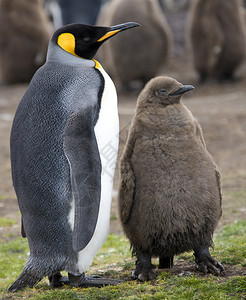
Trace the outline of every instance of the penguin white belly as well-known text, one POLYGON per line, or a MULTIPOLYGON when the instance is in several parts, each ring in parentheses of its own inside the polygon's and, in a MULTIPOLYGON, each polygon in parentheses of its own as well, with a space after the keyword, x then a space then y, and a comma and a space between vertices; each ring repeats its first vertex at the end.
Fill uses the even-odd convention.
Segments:
POLYGON ((98 218, 94 234, 93 234, 92 238, 85 248, 78 253, 78 268, 80 273, 85 272, 90 266, 94 257, 106 239, 109 231, 110 212, 112 196, 113 182, 118 150, 119 132, 119 123, 117 103, 117 96, 114 84, 106 72, 101 67, 100 70, 105 80, 105 84, 101 102, 101 107, 98 120, 95 129, 95 133, 99 149, 102 167, 101 180, 101 197, 98 218))

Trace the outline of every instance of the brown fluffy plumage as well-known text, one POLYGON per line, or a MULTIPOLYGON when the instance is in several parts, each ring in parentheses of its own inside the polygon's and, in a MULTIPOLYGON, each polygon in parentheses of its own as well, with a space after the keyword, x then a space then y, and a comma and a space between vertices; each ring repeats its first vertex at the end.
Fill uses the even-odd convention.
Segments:
POLYGON ((111 75, 118 86, 123 85, 127 85, 133 81, 141 81, 143 84, 156 75, 160 68, 167 58, 171 41, 171 32, 167 23, 164 15, 157 0, 112 0, 104 8, 99 16, 97 23, 99 25, 108 26, 112 24, 117 24, 132 20, 139 23, 141 27, 135 29, 133 35, 130 31, 123 32, 120 37, 111 40, 102 46, 98 53, 99 58, 107 72, 111 75))
POLYGON ((30 80, 35 72, 45 61, 47 48, 50 35, 50 30, 48 26, 48 19, 45 13, 42 0, 0 0, 0 66, 1 80, 8 83, 26 82, 30 80))
POLYGON ((208 77, 215 78, 219 80, 229 79, 233 78, 234 73, 237 68, 242 62, 245 56, 246 49, 245 38, 245 24, 242 13, 243 9, 240 0, 195 0, 191 8, 190 23, 189 33, 191 45, 193 52, 193 60, 195 68, 199 74, 202 81, 206 80, 208 77))
POLYGON ((190 112, 180 101, 182 94, 194 87, 184 86, 170 77, 156 77, 150 81, 139 95, 135 114, 132 121, 127 142, 122 155, 120 168, 121 178, 119 193, 119 202, 120 216, 125 233, 130 241, 137 258, 137 267, 133 273, 134 277, 144 280, 154 278, 151 269, 151 257, 156 256, 160 258, 160 267, 171 267, 174 255, 191 250, 195 251, 196 261, 198 268, 205 272, 210 271, 218 273, 223 267, 210 256, 208 249, 212 244, 212 236, 221 214, 221 198, 220 175, 211 157, 206 148, 201 128, 190 112))

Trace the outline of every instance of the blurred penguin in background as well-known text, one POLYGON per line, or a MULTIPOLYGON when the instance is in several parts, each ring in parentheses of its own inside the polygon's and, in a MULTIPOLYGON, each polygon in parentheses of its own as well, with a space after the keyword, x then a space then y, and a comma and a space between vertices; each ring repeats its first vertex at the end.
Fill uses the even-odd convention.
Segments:
POLYGON ((188 7, 191 0, 174 0, 176 1, 170 0, 159 0, 159 2, 161 6, 164 10, 175 11, 176 11, 187 8, 188 7))
POLYGON ((7 84, 11 83, 28 82, 32 77, 36 71, 45 61, 48 44, 51 33, 51 28, 49 24, 48 18, 44 9, 42 0, 0 0, 0 65, 1 81, 7 84))
POLYGON ((199 73, 201 82, 205 82, 208 78, 212 78, 221 81, 234 79, 236 70, 242 62, 245 56, 246 47, 245 42, 245 23, 243 19, 243 6, 241 0, 197 0, 193 2, 191 10, 189 34, 191 45, 193 52, 193 61, 195 70, 199 73))
POLYGON ((191 0, 159 0, 160 5, 166 17, 168 23, 172 31, 173 35, 173 43, 172 48, 171 57, 175 59, 171 60, 178 66, 178 70, 181 66, 181 64, 187 64, 186 41, 186 31, 187 17, 191 0), (177 65, 177 60, 179 61, 177 65))
POLYGON ((101 8, 102 0, 45 0, 46 4, 46 8, 50 15, 56 29, 64 25, 72 23, 81 23, 91 25, 95 25, 97 17, 101 8))
POLYGON ((49 18, 53 25, 55 29, 57 29, 63 26, 62 14, 60 4, 59 6, 58 0, 45 0, 44 5, 47 12, 49 18))
POLYGON ((107 26, 110 24, 115 24, 125 22, 130 19, 140 23, 141 27, 137 28, 134 36, 129 32, 122 32, 120 40, 116 37, 114 41, 110 41, 106 44, 102 46, 97 55, 103 63, 106 70, 113 78, 118 88, 122 90, 126 90, 133 87, 133 84, 140 84, 140 89, 150 79, 156 75, 167 59, 172 39, 171 35, 171 31, 160 6, 158 0, 112 0, 106 4, 101 12, 97 21, 97 25, 107 26))

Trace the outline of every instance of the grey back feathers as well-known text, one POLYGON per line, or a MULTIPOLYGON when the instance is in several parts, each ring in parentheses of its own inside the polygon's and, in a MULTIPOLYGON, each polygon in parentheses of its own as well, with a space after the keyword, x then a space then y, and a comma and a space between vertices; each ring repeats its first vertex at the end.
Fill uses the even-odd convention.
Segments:
POLYGON ((193 52, 193 61, 195 69, 199 73, 201 80, 205 80, 210 77, 217 79, 231 79, 235 74, 236 69, 242 62, 245 56, 246 47, 245 40, 245 22, 243 18, 243 9, 240 0, 195 0, 191 9, 190 22, 190 39, 193 52))
MULTIPOLYGON (((78 139, 83 145, 75 146, 76 140, 73 135, 82 137, 85 133, 92 135, 90 128, 94 128, 98 115, 100 104, 94 101, 99 98, 101 76, 92 68, 72 67, 47 62, 34 76, 27 92, 24 96, 17 110, 12 129, 11 144, 11 154, 13 181, 23 218, 28 220, 24 225, 25 231, 29 232, 30 225, 31 235, 36 241, 35 229, 39 230, 40 219, 52 211, 51 207, 56 203, 55 198, 63 197, 66 202, 71 198, 70 176, 79 176, 78 166, 86 173, 87 168, 83 161, 90 163, 90 157, 93 157, 93 162, 99 165, 98 171, 100 175, 100 160, 97 153, 93 154, 87 142, 95 142, 93 136, 78 139), (42 189, 51 195, 44 202, 44 207, 47 211, 42 213, 42 217, 34 216, 34 219, 30 219, 28 199, 32 199, 33 205, 39 206, 42 198, 42 189), (80 157, 70 158, 79 148, 83 162, 80 157), (67 157, 72 165, 74 174, 70 174, 67 157), (26 173, 21 167, 24 161, 26 165, 26 173), (40 194, 35 191, 36 186, 40 187, 40 194), (83 124, 78 123, 79 118, 83 120, 83 124), (29 182, 27 190, 25 182, 29 182), (25 117, 27 110, 29 118, 25 117), (27 127, 34 129, 27 131, 27 127), (48 136, 46 131, 51 132, 48 136), (26 208, 22 207, 27 204, 26 208)), ((68 209, 69 203, 53 208, 57 210, 68 209)), ((97 170, 91 169, 91 176, 97 170)), ((91 186, 100 186, 100 182, 91 186)), ((78 185, 75 190, 79 193, 78 185)), ((77 183, 73 180, 72 185, 77 183)), ((57 220, 58 224, 63 221, 57 220)), ((93 163, 89 166, 93 168, 93 163)), ((59 230, 54 228, 49 230, 59 230)))
POLYGON ((139 95, 136 109, 129 132, 128 139, 122 155, 120 167, 121 177, 119 193, 119 204, 120 216, 124 230, 131 243, 134 253, 148 253, 152 256, 170 256, 193 249, 198 249, 200 244, 208 247, 212 245, 212 235, 221 215, 221 200, 220 175, 206 147, 200 126, 191 113, 180 101, 182 95, 181 91, 189 90, 192 86, 184 86, 172 78, 166 77, 158 77, 153 79, 148 83, 139 95))
POLYGON ((0 0, 0 72, 1 80, 6 83, 11 83, 26 82, 30 81, 35 72, 45 61, 48 44, 51 33, 50 31, 48 18, 45 13, 43 6, 43 2, 40 0, 0 0))
POLYGON ((157 74, 160 68, 166 60, 168 55, 171 41, 171 32, 167 23, 164 15, 157 0, 113 0, 104 6, 104 8, 99 16, 97 23, 99 25, 117 24, 130 19, 140 23, 141 27, 137 28, 133 35, 130 31, 122 33, 120 37, 110 41, 101 47, 98 53, 99 60, 103 63, 104 67, 107 71, 114 79, 118 85, 126 85, 134 81, 138 81, 145 83, 157 74))

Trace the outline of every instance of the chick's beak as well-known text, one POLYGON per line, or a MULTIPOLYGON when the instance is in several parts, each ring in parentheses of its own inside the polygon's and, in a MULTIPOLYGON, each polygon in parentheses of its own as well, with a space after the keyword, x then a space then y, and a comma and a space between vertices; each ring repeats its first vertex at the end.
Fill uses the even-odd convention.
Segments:
POLYGON ((173 93, 168 96, 174 96, 184 94, 186 92, 194 89, 194 86, 190 85, 183 85, 182 87, 173 93))
POLYGON ((102 42, 118 33, 125 30, 139 26, 140 26, 140 24, 133 22, 126 22, 128 23, 124 23, 117 25, 109 27, 109 31, 96 41, 98 42, 102 42))

